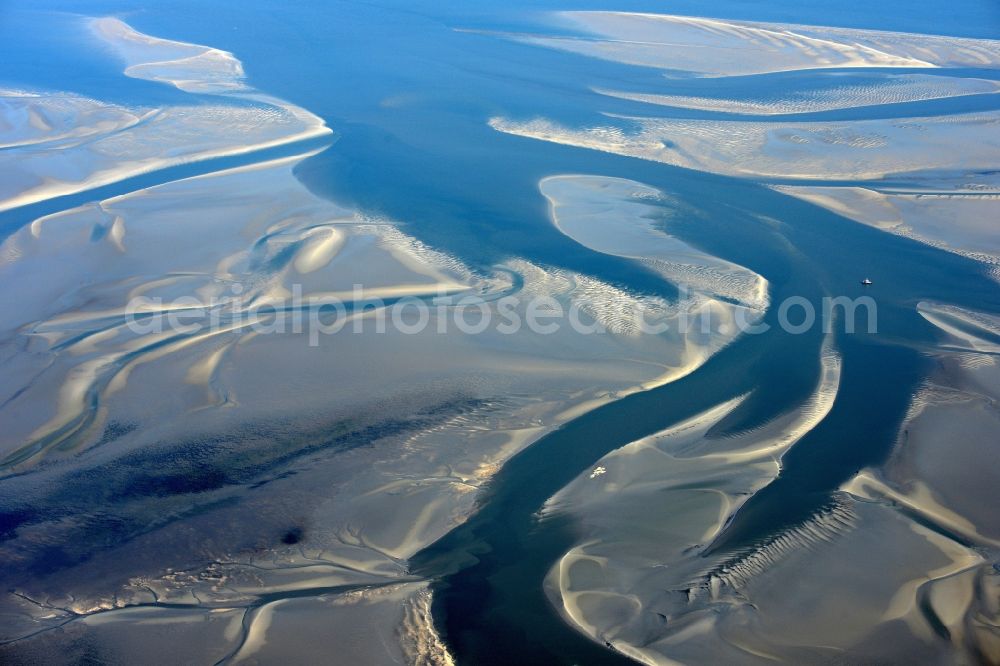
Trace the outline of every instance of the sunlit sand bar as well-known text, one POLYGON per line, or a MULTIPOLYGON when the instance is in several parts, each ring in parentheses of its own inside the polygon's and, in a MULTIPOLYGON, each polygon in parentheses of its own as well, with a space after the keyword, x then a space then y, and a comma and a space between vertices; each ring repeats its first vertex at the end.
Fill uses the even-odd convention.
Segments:
POLYGON ((595 92, 612 97, 669 107, 748 115, 776 115, 814 113, 835 110, 997 93, 1000 89, 1000 83, 991 80, 915 74, 884 74, 865 76, 854 73, 827 72, 816 76, 812 83, 778 93, 737 98, 693 96, 650 92, 630 92, 597 88, 595 92))
POLYGON ((103 17, 89 20, 92 31, 112 48, 127 64, 125 74, 130 77, 146 79, 167 83, 187 92, 198 93, 225 93, 247 89, 242 63, 231 53, 210 47, 164 39, 138 32, 122 20, 112 17, 103 17))
POLYGON ((0 144, 8 148, 0 157, 0 167, 7 175, 0 184, 0 211, 109 184, 147 172, 188 162, 241 154, 330 134, 322 119, 304 109, 256 91, 244 81, 241 63, 231 54, 206 47, 162 40, 137 32, 116 18, 93 19, 89 24, 97 40, 110 45, 114 53, 127 63, 126 75, 171 84, 187 92, 215 95, 214 103, 130 108, 66 93, 0 90, 0 144))
POLYGON ((731 76, 795 70, 874 67, 881 68, 1000 67, 1000 41, 817 26, 755 22, 659 14, 600 11, 565 11, 555 13, 554 18, 560 25, 579 31, 577 36, 516 34, 511 37, 526 42, 613 61, 699 76, 731 76))
POLYGON ((1000 212, 1000 193, 965 191, 939 192, 886 192, 860 187, 774 186, 777 190, 818 205, 856 221, 892 233, 913 238, 929 244, 993 264, 1000 264, 1000 235, 996 231, 995 219, 1000 212))
MULTIPOLYGON (((403 636, 396 650, 443 654, 429 627, 426 590, 406 573, 406 559, 456 526, 474 509, 479 490, 508 458, 579 413, 632 392, 686 375, 737 335, 732 318, 739 308, 758 314, 766 303, 766 288, 757 276, 661 235, 655 259, 701 277, 703 288, 688 304, 691 318, 711 312, 710 327, 675 331, 681 305, 623 290, 589 276, 512 257, 484 272, 409 235, 405 223, 371 217, 315 197, 294 178, 299 156, 172 182, 41 218, 11 236, 0 249, 0 284, 21 286, 0 291, 3 307, 10 312, 0 344, 4 354, 29 345, 32 355, 16 355, 2 378, 0 415, 19 414, 3 432, 2 452, 5 469, 27 473, 7 480, 39 508, 94 475, 102 479, 102 493, 56 519, 24 527, 2 546, 3 556, 23 567, 54 544, 72 544, 90 556, 42 581, 20 583, 1 608, 8 639, 70 620, 97 640, 119 640, 88 629, 91 617, 126 623, 135 604, 173 604, 175 616, 148 609, 149 625, 174 621, 186 632, 228 632, 222 643, 247 660, 295 642, 301 618, 331 602, 343 632, 357 631, 357 618, 371 613, 373 636, 403 636), (389 325, 380 333, 376 316, 387 304, 350 316, 343 330, 310 341, 308 331, 265 332, 255 329, 299 289, 304 313, 335 298, 359 306, 354 284, 363 284, 366 298, 444 299, 427 327, 410 335, 389 325), (584 323, 599 323, 608 332, 585 336, 566 326, 551 334, 489 330, 473 335, 437 325, 453 316, 460 296, 478 295, 496 318, 499 297, 515 295, 521 319, 532 298, 546 296, 567 309, 578 302, 584 323), (127 325, 135 300, 145 315, 220 313, 224 325, 210 330, 135 331, 127 325), (143 527, 112 551, 94 551, 94 510, 143 527), (304 529, 308 544, 258 548, 260 536, 304 529), (240 613, 239 633, 204 618, 204 607, 240 613), (639 334, 634 317, 639 311, 649 324, 671 323, 661 335, 639 334), (194 484, 198 492, 160 493, 170 483, 194 484), (721 301, 717 292, 748 300, 745 306, 721 301), (159 518, 193 510, 199 515, 180 521, 159 518), (178 560, 202 562, 182 571, 172 570, 178 560)), ((621 224, 645 224, 631 219, 650 210, 629 207, 627 192, 653 193, 641 184, 608 180, 609 189, 574 192, 569 178, 554 209, 563 228, 574 228, 590 206, 618 206, 621 224)))
POLYGON ((582 540, 555 565, 546 581, 550 598, 567 620, 585 634, 641 662, 649 664, 815 662, 851 655, 853 659, 881 660, 902 654, 939 659, 956 654, 991 654, 990 603, 995 577, 980 552, 964 544, 964 535, 939 531, 954 523, 934 519, 954 515, 921 498, 877 493, 877 484, 860 478, 809 519, 737 552, 705 551, 746 499, 777 477, 782 454, 826 417, 838 390, 839 361, 827 344, 820 383, 808 402, 757 429, 723 437, 712 436, 713 427, 741 403, 739 397, 665 431, 612 452, 550 500, 544 516, 570 515, 578 522, 582 540), (943 620, 952 634, 943 638, 937 630, 943 620))
POLYGON ((679 203, 654 188, 625 179, 583 175, 564 175, 545 178, 540 182, 540 189, 550 203, 554 223, 559 230, 581 244, 597 251, 643 261, 675 283, 727 298, 759 311, 767 307, 767 283, 764 278, 744 268, 698 250, 665 232, 664 226, 672 216, 682 214, 679 203))
POLYGON ((610 117, 607 124, 585 127, 569 127, 545 118, 520 121, 497 117, 488 121, 494 129, 506 133, 737 177, 817 179, 873 179, 923 169, 994 169, 1000 148, 1000 112, 986 112, 951 116, 812 123, 696 120, 610 117))

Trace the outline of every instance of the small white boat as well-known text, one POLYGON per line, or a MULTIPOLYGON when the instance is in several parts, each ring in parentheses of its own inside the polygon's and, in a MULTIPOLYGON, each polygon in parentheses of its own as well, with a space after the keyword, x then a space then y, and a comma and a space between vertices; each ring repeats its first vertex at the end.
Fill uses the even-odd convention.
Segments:
POLYGON ((874 283, 868 278, 863 278, 865 279, 861 280, 861 284, 866 286, 871 285, 874 283))

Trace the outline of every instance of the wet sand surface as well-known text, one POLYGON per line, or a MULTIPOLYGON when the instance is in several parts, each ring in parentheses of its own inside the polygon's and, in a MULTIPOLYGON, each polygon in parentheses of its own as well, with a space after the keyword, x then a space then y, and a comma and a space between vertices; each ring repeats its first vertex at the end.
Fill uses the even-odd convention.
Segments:
POLYGON ((38 54, 26 80, 0 76, 0 286, 0 556, 4 561, 0 658, 14 662, 306 663, 335 658, 346 663, 987 663, 1000 658, 995 467, 1000 329, 995 234, 999 43, 973 27, 913 28, 782 11, 717 19, 620 11, 538 12, 537 8, 363 7, 336 3, 315 17, 298 7, 260 33, 249 15, 190 21, 208 10, 194 2, 132 15, 126 3, 80 8, 86 17, 18 6, 8 26, 47 26, 38 44, 11 34, 6 49, 38 54), (452 325, 468 295, 524 320, 530 299, 543 298, 605 332, 461 331, 452 325), (792 297, 816 306, 832 296, 872 297, 877 305, 877 332, 859 315, 856 331, 781 328, 779 305, 792 297), (344 304, 342 331, 276 330, 282 315, 329 326, 332 304, 344 304), (64 58, 46 39, 72 45, 81 77, 58 80, 44 64, 64 58), (216 321, 215 327, 129 327, 137 305, 142 320, 216 321), (419 304, 431 306, 430 326, 410 334, 419 304), (667 329, 652 335, 636 326, 636 315, 667 329), (271 49, 283 39, 304 45, 302 53, 271 49), (392 312, 403 326, 377 327, 392 312))

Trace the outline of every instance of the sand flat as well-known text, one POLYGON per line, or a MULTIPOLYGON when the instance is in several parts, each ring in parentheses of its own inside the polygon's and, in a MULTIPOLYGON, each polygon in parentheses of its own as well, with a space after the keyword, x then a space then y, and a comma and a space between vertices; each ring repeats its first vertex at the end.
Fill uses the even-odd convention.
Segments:
POLYGON ((1000 90, 998 82, 986 79, 964 78, 918 74, 884 74, 868 77, 829 72, 809 82, 776 94, 741 97, 716 97, 613 90, 598 88, 594 91, 610 97, 669 107, 735 114, 768 116, 822 112, 826 111, 996 93, 1000 90))
POLYGON ((513 38, 531 43, 613 61, 703 76, 730 76, 794 70, 873 67, 884 68, 991 67, 1000 66, 1000 41, 895 32, 745 21, 660 14, 605 11, 565 11, 555 13, 553 18, 560 24, 586 33, 580 36, 517 35, 513 38))
MULTIPOLYGON (((678 307, 651 296, 626 292, 593 277, 512 258, 485 273, 425 244, 392 220, 375 219, 315 197, 293 175, 299 156, 164 184, 40 219, 9 238, 0 252, 4 284, 35 284, 35 289, 2 292, 3 301, 19 313, 3 334, 6 349, 30 343, 38 352, 3 376, 4 414, 18 412, 17 428, 4 431, 5 464, 54 481, 33 486, 38 506, 44 506, 50 486, 71 490, 95 473, 114 494, 110 505, 101 494, 78 504, 70 516, 22 528, 3 548, 10 561, 29 564, 41 548, 74 542, 85 553, 94 534, 88 515, 97 508, 123 522, 149 525, 111 552, 93 555, 23 593, 45 602, 7 625, 11 637, 68 619, 65 609, 86 617, 139 603, 177 603, 197 610, 202 604, 248 609, 261 599, 343 594, 407 581, 405 559, 455 527, 473 510, 479 490, 508 458, 581 411, 691 372, 735 333, 636 335, 631 323, 638 310, 653 324, 678 318, 678 307), (267 308, 285 303, 298 288, 302 312, 335 298, 446 297, 427 330, 410 334, 390 326, 377 329, 378 306, 310 347, 308 332, 273 332, 267 308), (523 319, 529 298, 546 295, 566 309, 579 302, 583 321, 602 324, 607 333, 584 336, 565 327, 553 334, 437 331, 437 322, 452 318, 460 295, 480 294, 494 315, 501 295, 519 296, 515 311, 523 319), (146 314, 218 314, 223 325, 213 330, 133 331, 126 326, 130 302, 138 297, 146 314), (305 545, 281 545, 282 533, 301 529, 305 545), (177 557, 207 563, 182 571, 168 570, 177 557), (170 484, 185 484, 197 492, 159 495, 170 484), (267 483, 250 492, 246 486, 263 474, 267 483), (193 510, 199 515, 175 523, 171 517, 193 510), (173 460, 160 476, 158 459, 173 460), (370 292, 355 296, 358 282, 370 292)), ((286 635, 282 619, 305 602, 268 604, 270 622, 255 622, 246 658, 270 649, 268 636, 286 635)), ((691 308, 713 307, 705 297, 691 308)))
POLYGON ((777 190, 818 205, 861 223, 994 264, 1000 261, 1000 245, 993 221, 1000 210, 1000 194, 966 192, 940 193, 925 193, 884 192, 862 187, 774 186, 777 190))
POLYGON ((315 115, 286 101, 258 92, 243 81, 242 64, 231 54, 206 47, 162 40, 135 31, 119 19, 105 18, 89 22, 97 40, 110 44, 127 65, 126 75, 172 84, 187 92, 213 94, 215 103, 132 108, 58 92, 32 93, 10 90, 0 91, 0 143, 10 149, 3 152, 0 166, 8 175, 0 186, 0 211, 117 182, 123 179, 170 166, 217 157, 236 155, 331 134, 331 130, 315 115))
POLYGON ((208 93, 225 93, 246 88, 242 63, 231 53, 210 47, 160 38, 139 32, 120 19, 113 17, 102 17, 89 20, 89 26, 93 33, 110 46, 127 64, 125 74, 129 76, 167 83, 187 92, 208 93))
POLYGON ((835 355, 824 361, 824 376, 809 402, 754 431, 713 440, 711 428, 740 403, 739 397, 664 432, 612 452, 549 501, 545 514, 568 514, 578 521, 584 539, 558 562, 546 580, 550 597, 569 622, 587 635, 646 664, 725 662, 754 663, 823 661, 849 653, 855 659, 883 659, 902 654, 936 659, 971 648, 959 637, 977 635, 971 618, 980 617, 972 590, 985 572, 983 556, 971 548, 917 522, 885 497, 839 495, 828 509, 741 552, 704 554, 703 545, 710 543, 748 496, 777 477, 781 454, 824 418, 835 397, 839 374, 835 355), (934 631, 937 613, 953 627, 953 640, 939 640, 934 631), (794 594, 789 593, 788 580, 796 580, 794 594), (932 611, 922 600, 936 598, 932 611))
POLYGON ((763 311, 767 306, 767 283, 764 278, 744 268, 698 250, 670 235, 655 221, 678 214, 676 202, 654 188, 626 179, 581 175, 564 175, 544 178, 538 186, 550 203, 554 223, 560 231, 586 247, 605 253, 650 262, 671 281, 713 295, 731 299, 749 308, 763 311))
POLYGON ((837 179, 868 180, 919 170, 989 170, 994 168, 1000 134, 996 130, 1000 117, 995 111, 951 116, 810 123, 610 117, 607 124, 587 127, 569 127, 544 118, 520 121, 495 116, 489 122, 494 129, 511 134, 727 175, 754 178, 837 179))

